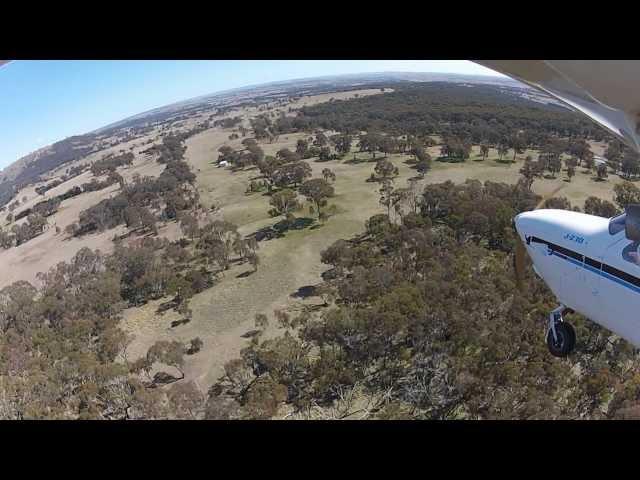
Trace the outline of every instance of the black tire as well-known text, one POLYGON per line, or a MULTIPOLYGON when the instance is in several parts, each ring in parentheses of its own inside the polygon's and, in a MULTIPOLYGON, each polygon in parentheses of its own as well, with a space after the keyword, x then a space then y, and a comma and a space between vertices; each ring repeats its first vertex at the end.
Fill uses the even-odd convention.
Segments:
POLYGON ((568 322, 558 322, 555 326, 556 333, 558 340, 554 342, 553 333, 550 329, 547 334, 547 344, 551 354, 557 357, 566 357, 573 351, 576 341, 576 336, 574 328, 568 322))

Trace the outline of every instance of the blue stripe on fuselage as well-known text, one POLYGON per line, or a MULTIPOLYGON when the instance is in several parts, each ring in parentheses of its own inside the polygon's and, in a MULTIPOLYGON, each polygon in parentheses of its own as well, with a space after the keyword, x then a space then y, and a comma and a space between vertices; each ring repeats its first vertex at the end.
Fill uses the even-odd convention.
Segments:
POLYGON ((556 251, 553 251, 552 254, 558 257, 568 261, 571 263, 586 269, 603 277, 613 281, 638 293, 640 293, 640 288, 626 281, 621 279, 601 270, 596 269, 587 264, 566 256, 556 251))

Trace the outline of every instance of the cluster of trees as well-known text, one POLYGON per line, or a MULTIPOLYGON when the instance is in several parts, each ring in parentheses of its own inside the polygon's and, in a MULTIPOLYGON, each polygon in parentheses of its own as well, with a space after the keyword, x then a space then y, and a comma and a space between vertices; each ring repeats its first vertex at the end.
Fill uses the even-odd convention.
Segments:
POLYGON ((441 156, 447 159, 452 159, 456 161, 463 161, 469 158, 471 151, 471 143, 467 140, 462 140, 455 136, 448 136, 443 139, 441 150, 441 156))
POLYGON ((242 141, 242 145, 245 147, 244 150, 234 150, 232 147, 225 145, 218 149, 219 154, 218 159, 218 163, 225 161, 235 169, 247 168, 256 165, 264 159, 264 153, 257 143, 255 139, 251 138, 247 138, 242 141))
POLYGON ((589 121, 562 107, 537 103, 514 94, 502 87, 487 85, 466 86, 443 82, 430 82, 425 84, 398 85, 393 92, 382 95, 374 95, 337 102, 327 102, 302 108, 296 117, 280 117, 270 129, 279 134, 300 131, 312 131, 319 128, 336 130, 345 133, 356 134, 361 131, 374 132, 385 132, 394 136, 408 134, 418 136, 434 134, 464 138, 476 143, 486 140, 495 146, 504 139, 520 134, 525 145, 537 145, 548 136, 602 139, 609 138, 604 131, 589 121))
POLYGON ((121 183, 121 190, 116 196, 104 200, 80 213, 79 222, 67 226, 69 234, 77 236, 96 231, 103 231, 125 223, 128 228, 156 232, 156 223, 159 219, 166 220, 175 219, 180 211, 197 207, 199 199, 197 190, 193 187, 195 176, 190 167, 183 159, 185 148, 182 144, 183 140, 176 140, 176 136, 171 135, 163 138, 163 144, 154 150, 159 153, 157 161, 167 165, 158 178, 134 176, 133 181, 127 184, 121 183))
MULTIPOLYGON (((595 171, 597 181, 607 179, 610 167, 616 173, 621 173, 626 177, 630 163, 621 168, 615 159, 606 163, 601 163, 596 166, 594 155, 588 143, 584 139, 572 140, 564 140, 550 137, 540 149, 537 161, 533 161, 532 156, 527 156, 520 172, 523 176, 523 181, 529 190, 535 178, 542 177, 547 171, 554 179, 562 170, 564 165, 569 182, 575 176, 577 167, 585 167, 585 173, 595 171)), ((634 158, 629 155, 629 159, 634 158)))
MULTIPOLYGON (((0 417, 8 419, 51 418, 63 419, 158 418, 179 416, 181 401, 173 393, 175 389, 164 390, 155 388, 155 381, 145 382, 137 364, 126 361, 127 335, 117 327, 120 312, 126 304, 120 294, 123 274, 109 265, 112 259, 84 248, 68 263, 62 263, 40 277, 42 287, 37 289, 27 282, 21 281, 0 290, 0 302, 3 306, 0 312, 0 380, 0 417)), ((175 343, 168 349, 162 344, 153 345, 147 357, 157 368, 165 369, 183 364, 188 346, 175 343)))
POLYGON ((83 193, 88 192, 100 191, 105 188, 107 188, 116 183, 118 183, 121 188, 124 187, 125 183, 124 179, 118 172, 114 171, 109 171, 105 179, 99 180, 96 178, 92 178, 90 182, 83 183, 80 187, 83 193))
POLYGON ((63 183, 63 181, 59 179, 58 179, 42 186, 38 187, 35 188, 36 193, 37 193, 42 196, 48 191, 56 187, 62 183, 63 183))
POLYGON ((267 170, 267 180, 270 191, 270 207, 269 214, 274 217, 282 215, 289 224, 294 220, 294 212, 301 210, 302 206, 298 198, 299 193, 311 203, 309 210, 311 214, 317 214, 319 220, 324 221, 328 218, 327 214, 323 209, 327 204, 328 199, 334 195, 334 189, 331 183, 335 181, 335 174, 328 168, 323 169, 323 178, 308 179, 311 175, 311 168, 304 160, 279 166, 272 171, 267 170), (274 186, 278 188, 277 192, 273 190, 274 186))
POLYGON ((242 118, 239 116, 235 116, 233 117, 229 117, 213 121, 213 126, 215 127, 228 128, 232 128, 236 126, 242 122, 242 118))
MULTIPOLYGON (((308 140, 300 140, 295 151, 285 148, 279 150, 275 156, 266 156, 253 138, 248 138, 242 141, 246 151, 235 151, 230 147, 224 146, 219 149, 220 155, 218 161, 226 161, 236 168, 241 168, 256 165, 264 180, 259 183, 254 180, 249 186, 248 192, 256 192, 266 187, 271 196, 269 213, 273 216, 284 216, 287 223, 294 222, 293 213, 302 208, 297 196, 299 191, 311 203, 310 212, 315 213, 322 222, 328 217, 322 209, 327 203, 327 199, 333 195, 333 188, 329 183, 335 181, 335 174, 329 169, 323 170, 323 178, 309 180, 312 175, 311 166, 301 158, 308 158, 318 146, 309 147, 308 140)), ((325 144, 329 141, 321 134, 316 137, 316 142, 325 144)))
POLYGON ((74 177, 78 176, 84 172, 87 168, 87 164, 83 164, 68 168, 65 173, 66 179, 67 180, 74 177))
POLYGON ((608 144, 608 147, 605 152, 605 157, 607 158, 609 167, 617 174, 621 174, 625 178, 629 180, 637 178, 640 173, 640 158, 637 153, 627 147, 616 139, 608 144))
MULTIPOLYGON (((534 274, 526 274, 526 294, 520 294, 514 282, 511 251, 516 240, 510 222, 515 213, 533 208, 539 198, 523 186, 469 180, 461 185, 448 183, 429 185, 419 197, 417 208, 406 213, 398 224, 384 214, 371 217, 364 233, 350 240, 340 240, 321 253, 322 261, 331 267, 315 292, 328 300, 324 309, 308 309, 294 315, 277 310, 273 315, 285 334, 265 340, 258 334, 238 358, 225 365, 225 375, 209 390, 205 410, 206 418, 269 418, 287 413, 290 418, 475 419, 637 418, 640 407, 640 386, 636 352, 629 344, 576 314, 573 321, 578 331, 578 349, 568 360, 559 360, 549 355, 541 333, 548 311, 556 305, 552 294, 534 274)), ((256 316, 256 326, 261 332, 269 322, 266 315, 256 316)), ((638 194, 627 187, 620 196, 638 194)))
POLYGON ((273 132, 274 128, 272 121, 267 115, 260 115, 250 119, 251 127, 256 140, 266 140, 273 141, 277 135, 273 132))
POLYGON ((298 193, 304 196, 311 203, 309 210, 311 214, 317 214, 319 220, 323 221, 328 218, 327 213, 321 209, 327 205, 327 200, 335 194, 331 183, 335 181, 335 174, 328 168, 323 169, 322 178, 312 179, 312 170, 310 165, 302 160, 299 152, 293 152, 288 149, 280 149, 275 156, 266 156, 263 161, 258 163, 258 167, 263 177, 271 197, 270 204, 272 208, 269 212, 272 216, 284 215, 287 222, 293 221, 293 212, 302 209, 297 197, 298 193))
POLYGON ((47 272, 38 275, 39 289, 24 280, 0 289, 0 418, 116 419, 197 418, 202 417, 206 396, 195 383, 183 381, 185 356, 196 354, 204 344, 197 337, 186 343, 159 341, 152 345, 143 357, 133 361, 127 357, 127 346, 130 340, 118 326, 122 310, 128 306, 140 305, 150 300, 170 296, 169 305, 188 320, 192 316, 187 302, 192 296, 212 286, 217 276, 233 262, 247 262, 258 268, 257 243, 252 239, 241 239, 235 226, 227 222, 210 222, 200 228, 196 219, 183 213, 180 226, 191 236, 172 243, 163 239, 148 238, 131 247, 118 242, 111 256, 83 247, 70 262, 62 262, 47 272))
POLYGON ((107 174, 110 172, 115 172, 117 168, 124 166, 128 166, 132 165, 134 159, 134 155, 132 152, 129 152, 118 155, 109 155, 92 163, 90 169, 93 175, 97 177, 107 174))
POLYGON ((9 232, 1 229, 0 230, 0 248, 8 249, 12 247, 21 245, 38 236, 43 233, 48 227, 48 223, 46 219, 43 215, 36 213, 28 215, 26 221, 20 224, 13 224, 9 232))

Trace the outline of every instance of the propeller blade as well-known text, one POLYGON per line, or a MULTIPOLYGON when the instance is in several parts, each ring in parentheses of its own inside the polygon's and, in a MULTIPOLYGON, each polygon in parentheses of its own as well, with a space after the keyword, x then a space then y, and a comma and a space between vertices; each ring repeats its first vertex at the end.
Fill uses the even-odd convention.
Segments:
POLYGON ((548 194, 541 199, 539 203, 535 206, 534 210, 536 210, 542 207, 546 201, 554 197, 554 196, 566 185, 562 184, 561 185, 557 187, 548 194))
POLYGON ((516 243, 515 250, 514 263, 516 279, 516 283, 518 290, 522 293, 524 293, 524 276, 525 264, 526 250, 524 244, 518 236, 516 243))
MULTIPOLYGON (((517 289, 522 293, 524 293, 524 277, 526 257, 526 249, 516 230, 516 235, 517 239, 514 254, 514 265, 516 280, 517 289)), ((534 209, 536 210, 542 207, 546 201, 554 197, 565 185, 561 184, 541 199, 534 209)))

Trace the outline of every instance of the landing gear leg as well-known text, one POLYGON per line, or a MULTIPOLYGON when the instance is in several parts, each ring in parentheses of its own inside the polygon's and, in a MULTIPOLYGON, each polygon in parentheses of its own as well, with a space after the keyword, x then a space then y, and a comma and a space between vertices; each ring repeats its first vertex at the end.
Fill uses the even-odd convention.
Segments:
POLYGON ((572 352, 575 346, 576 338, 575 331, 572 326, 563 320, 563 314, 571 312, 571 310, 561 304, 549 314, 547 333, 546 338, 548 347, 551 354, 558 357, 566 357, 572 352))

